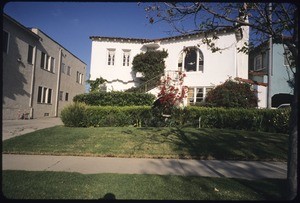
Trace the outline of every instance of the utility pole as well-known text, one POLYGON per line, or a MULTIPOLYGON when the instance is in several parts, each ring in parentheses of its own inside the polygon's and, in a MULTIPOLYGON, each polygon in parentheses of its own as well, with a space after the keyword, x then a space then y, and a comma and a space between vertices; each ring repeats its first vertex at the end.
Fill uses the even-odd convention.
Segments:
MULTIPOLYGON (((272 34, 269 34, 269 55, 268 62, 269 60, 268 73, 268 80, 267 97, 267 108, 271 108, 271 92, 272 86, 271 81, 271 77, 273 74, 273 70, 272 72, 273 66, 273 49, 272 34)), ((272 27, 272 3, 269 3, 269 17, 270 27, 272 27)))

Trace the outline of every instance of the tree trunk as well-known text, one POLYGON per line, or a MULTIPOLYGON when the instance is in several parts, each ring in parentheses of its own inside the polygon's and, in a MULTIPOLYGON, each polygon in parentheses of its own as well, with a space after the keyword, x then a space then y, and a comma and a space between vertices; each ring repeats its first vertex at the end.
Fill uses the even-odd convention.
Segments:
POLYGON ((290 121, 289 147, 288 158, 288 172, 287 176, 288 182, 288 199, 291 200, 297 197, 297 174, 298 148, 297 142, 298 142, 297 126, 298 106, 298 84, 299 74, 298 53, 298 8, 295 13, 295 26, 294 39, 296 47, 295 51, 297 52, 292 54, 295 56, 296 72, 294 76, 295 80, 294 93, 294 98, 293 100, 290 121))

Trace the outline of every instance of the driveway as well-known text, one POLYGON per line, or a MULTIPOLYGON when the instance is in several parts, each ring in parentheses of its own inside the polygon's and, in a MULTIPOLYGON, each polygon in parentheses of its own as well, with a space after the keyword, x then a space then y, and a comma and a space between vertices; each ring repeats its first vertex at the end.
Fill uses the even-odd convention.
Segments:
POLYGON ((2 140, 10 139, 10 138, 18 136, 35 131, 41 129, 47 128, 59 125, 63 125, 63 124, 60 118, 56 117, 51 117, 53 118, 41 118, 37 119, 21 120, 3 120, 2 123, 2 140))

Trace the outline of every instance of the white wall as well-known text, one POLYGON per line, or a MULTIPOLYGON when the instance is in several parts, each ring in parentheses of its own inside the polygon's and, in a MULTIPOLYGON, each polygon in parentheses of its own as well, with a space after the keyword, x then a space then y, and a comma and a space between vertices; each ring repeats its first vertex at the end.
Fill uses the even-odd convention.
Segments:
MULTIPOLYGON (((230 77, 236 78, 234 77, 248 78, 248 55, 241 53, 237 53, 236 48, 245 42, 248 39, 241 40, 238 44, 234 33, 223 33, 218 40, 214 41, 217 47, 221 48, 221 52, 212 53, 212 52, 207 45, 201 42, 202 37, 191 36, 180 39, 168 38, 170 39, 161 39, 159 50, 165 50, 168 52, 168 56, 165 60, 166 70, 178 70, 178 59, 184 47, 195 46, 199 45, 204 57, 204 72, 186 72, 185 85, 190 86, 213 86, 221 84, 230 77)), ((126 42, 119 42, 108 39, 111 41, 92 41, 91 71, 91 80, 101 77, 100 76, 109 81, 118 79, 128 83, 125 84, 119 81, 117 82, 107 84, 109 90, 113 88, 113 90, 125 90, 135 85, 134 82, 129 82, 135 79, 132 73, 131 66, 127 67, 122 67, 122 49, 131 49, 131 63, 134 57, 134 56, 142 52, 144 47, 142 43, 126 42), (108 67, 107 62, 107 50, 108 48, 116 49, 115 62, 115 67, 108 67)))

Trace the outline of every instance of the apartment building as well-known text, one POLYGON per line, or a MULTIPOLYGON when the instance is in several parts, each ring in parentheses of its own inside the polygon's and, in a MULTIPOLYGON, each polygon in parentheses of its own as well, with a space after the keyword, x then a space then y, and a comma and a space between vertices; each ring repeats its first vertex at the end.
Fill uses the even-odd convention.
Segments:
POLYGON ((59 116, 61 111, 66 105, 71 103, 74 96, 85 92, 85 88, 86 64, 81 60, 45 33, 37 28, 27 28, 6 14, 3 14, 3 90, 2 101, 3 119, 37 118, 48 117, 55 117, 59 116))

